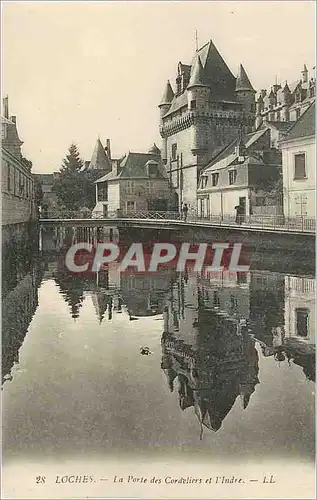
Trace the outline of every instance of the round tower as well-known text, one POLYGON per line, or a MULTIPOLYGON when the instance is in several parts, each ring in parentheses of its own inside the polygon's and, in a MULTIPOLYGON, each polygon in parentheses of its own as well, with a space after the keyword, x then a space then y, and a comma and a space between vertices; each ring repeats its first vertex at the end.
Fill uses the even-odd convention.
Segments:
POLYGON ((173 90, 169 81, 167 82, 163 96, 159 105, 160 113, 160 130, 162 138, 162 152, 161 150, 162 160, 165 162, 167 159, 167 140, 164 134, 164 121, 163 119, 166 114, 170 108, 172 102, 174 98, 174 94, 173 90))
POLYGON ((204 128, 205 126, 204 122, 200 123, 199 116, 203 115, 208 111, 209 107, 210 88, 204 82, 203 67, 199 55, 197 55, 191 69, 191 74, 187 90, 188 110, 194 114, 194 123, 191 132, 191 148, 193 151, 198 150, 203 150, 207 147, 204 142, 205 132, 204 128))
POLYGON ((236 81, 236 89, 235 89, 237 101, 242 104, 243 110, 249 113, 255 113, 255 95, 256 91, 253 88, 245 70, 242 64, 240 64, 238 75, 236 81))

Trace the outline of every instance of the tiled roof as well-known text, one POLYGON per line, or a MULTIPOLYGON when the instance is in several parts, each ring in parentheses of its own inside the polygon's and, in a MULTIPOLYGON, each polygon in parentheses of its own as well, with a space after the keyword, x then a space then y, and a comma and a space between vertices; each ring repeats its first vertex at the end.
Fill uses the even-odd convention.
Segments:
POLYGON ((190 79, 188 87, 187 86, 188 89, 194 86, 205 86, 204 81, 203 73, 203 69, 201 61, 199 55, 197 55, 195 59, 194 63, 192 67, 190 79))
POLYGON ((248 77, 244 68, 242 64, 240 64, 239 72, 237 77, 236 84, 236 91, 244 91, 246 90, 255 92, 248 77))
POLYGON ((147 153, 139 153, 129 152, 129 153, 120 165, 120 170, 119 177, 143 178, 148 176, 146 167, 146 163, 150 160, 156 160, 159 166, 158 171, 158 176, 163 178, 166 177, 164 166, 162 165, 161 160, 159 156, 147 153))
POLYGON ((109 159, 101 142, 99 138, 98 137, 96 144, 90 163, 87 169, 88 170, 111 170, 111 165, 109 159))
POLYGON ((170 108, 168 112, 164 115, 165 117, 177 111, 183 107, 187 107, 188 103, 187 98, 187 93, 184 93, 177 96, 175 96, 173 100, 170 108))
POLYGON ((147 167, 147 163, 154 164, 158 164, 157 178, 166 178, 166 172, 163 164, 159 155, 158 154, 142 153, 129 152, 123 159, 119 167, 118 171, 118 175, 115 175, 111 172, 105 175, 96 181, 96 183, 123 178, 149 178, 147 167))
POLYGON ((315 101, 309 107, 299 118, 289 130, 282 142, 295 139, 307 137, 315 135, 315 101))
POLYGON ((215 100, 235 100, 235 89, 236 79, 228 67, 212 41, 211 40, 197 51, 200 58, 204 71, 204 82, 211 88, 214 101, 215 100))
MULTIPOLYGON (((211 93, 213 101, 224 101, 237 103, 235 91, 236 79, 233 75, 215 46, 211 40, 197 51, 191 65, 191 79, 196 72, 198 72, 199 80, 201 84, 204 84, 211 88, 211 93), (202 68, 195 69, 195 65, 199 64, 197 58, 201 63, 202 68)), ((177 111, 183 107, 187 106, 187 98, 186 91, 182 94, 174 97, 171 107, 165 115, 166 117, 177 111)), ((185 67, 190 67, 186 65, 181 65, 185 67)))
MULTIPOLYGON (((218 156, 214 158, 206 168, 204 172, 225 168, 232 163, 236 159, 237 155, 235 149, 238 144, 241 140, 239 136, 230 143, 228 145, 218 156)), ((252 133, 246 134, 242 139, 242 143, 243 143, 246 149, 248 149, 256 144, 256 142, 268 131, 265 129, 252 133)))
POLYGON ((168 80, 165 89, 160 105, 168 104, 171 103, 174 97, 174 93, 172 89, 171 85, 169 81, 168 80))

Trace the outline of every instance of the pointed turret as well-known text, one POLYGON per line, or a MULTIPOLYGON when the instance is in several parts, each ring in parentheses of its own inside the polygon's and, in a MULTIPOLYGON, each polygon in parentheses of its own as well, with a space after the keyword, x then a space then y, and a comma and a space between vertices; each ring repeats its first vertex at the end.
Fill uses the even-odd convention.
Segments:
POLYGON ((287 80, 282 90, 282 92, 286 94, 290 94, 291 92, 287 82, 287 80))
POLYGON ((244 68, 241 63, 236 81, 235 93, 237 101, 241 104, 243 108, 246 112, 254 114, 255 108, 255 96, 256 92, 253 88, 244 68))
POLYGON ((246 72, 242 64, 240 64, 238 75, 236 81, 236 92, 239 91, 248 91, 255 92, 248 77, 246 72))
POLYGON ((164 105, 170 105, 174 97, 174 93, 169 80, 168 80, 166 85, 164 93, 159 106, 160 107, 164 105))
POLYGON ((203 68, 200 57, 197 54, 197 56, 192 67, 190 79, 189 83, 187 88, 188 90, 194 87, 204 87, 206 86, 203 81, 203 68))
POLYGON ((88 167, 88 170, 94 170, 103 171, 106 175, 106 173, 111 171, 111 165, 109 159, 101 142, 99 138, 98 137, 96 144, 91 160, 88 167))
POLYGON ((155 143, 154 143, 152 147, 150 148, 148 152, 151 154, 155 155, 159 155, 161 154, 161 150, 159 149, 155 143))

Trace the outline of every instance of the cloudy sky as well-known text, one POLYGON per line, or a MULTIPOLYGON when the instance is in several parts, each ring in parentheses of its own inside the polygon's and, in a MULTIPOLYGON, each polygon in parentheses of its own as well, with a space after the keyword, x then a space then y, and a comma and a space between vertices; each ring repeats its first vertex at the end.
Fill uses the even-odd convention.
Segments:
POLYGON ((103 142, 108 136, 111 140, 113 156, 129 151, 146 151, 154 141, 159 143, 157 106, 161 98, 166 80, 170 79, 173 86, 178 61, 190 64, 195 48, 195 29, 198 33, 199 46, 212 39, 233 73, 237 72, 238 64, 242 62, 255 88, 265 88, 272 84, 277 76, 280 82, 298 80, 304 61, 310 71, 315 64, 315 2, 295 1, 200 2, 196 1, 164 2, 31 2, 2 2, 2 56, 3 94, 9 94, 10 114, 17 115, 19 133, 24 143, 24 155, 33 161, 35 172, 51 172, 60 168, 61 162, 71 142, 78 144, 83 159, 90 159, 98 134, 103 142))

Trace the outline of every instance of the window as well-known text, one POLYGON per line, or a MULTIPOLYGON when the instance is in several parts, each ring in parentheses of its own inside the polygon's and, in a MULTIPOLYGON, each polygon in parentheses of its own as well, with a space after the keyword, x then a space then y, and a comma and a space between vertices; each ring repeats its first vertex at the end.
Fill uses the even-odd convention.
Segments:
POLYGON ((296 331, 297 335, 303 337, 307 337, 308 333, 308 326, 309 310, 305 308, 298 308, 295 310, 296 316, 296 331))
POLYGON ((280 121, 281 120, 281 116, 280 111, 277 111, 276 116, 276 121, 280 121))
POLYGON ((196 100, 192 100, 190 103, 190 110, 192 110, 196 109, 196 100))
POLYGON ((306 177, 306 172, 305 157, 305 153, 294 154, 294 179, 296 180, 301 179, 305 179, 306 177))
POLYGON ((265 201, 266 201, 264 196, 257 196, 255 200, 255 205, 258 206, 265 206, 265 201))
POLYGON ((11 191, 11 169, 9 165, 7 163, 7 190, 10 191, 11 191))
POLYGON ((299 103, 301 100, 301 96, 300 92, 296 92, 295 97, 295 103, 299 103))
POLYGON ((154 185, 153 181, 147 181, 147 191, 148 193, 152 193, 154 190, 154 185))
POLYGON ((236 183, 237 177, 237 172, 236 170, 233 170, 229 171, 229 184, 232 185, 236 183))
POLYGON ((177 144, 175 143, 173 144, 172 145, 172 160, 176 160, 177 158, 177 144))
POLYGON ((219 177, 219 173, 215 173, 213 174, 212 175, 212 186, 216 186, 218 185, 219 177))
POLYGON ((127 201, 127 211, 135 211, 135 201, 127 201))
POLYGON ((134 181, 127 181, 126 189, 126 193, 131 194, 133 193, 134 187, 134 181))
POLYGON ((206 176, 202 176, 201 183, 201 188, 205 188, 207 185, 208 181, 208 177, 206 176))
POLYGON ((296 108, 296 119, 297 121, 300 117, 300 108, 296 108))

